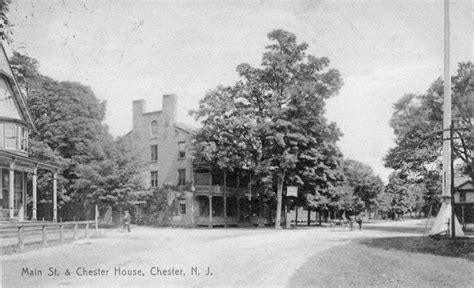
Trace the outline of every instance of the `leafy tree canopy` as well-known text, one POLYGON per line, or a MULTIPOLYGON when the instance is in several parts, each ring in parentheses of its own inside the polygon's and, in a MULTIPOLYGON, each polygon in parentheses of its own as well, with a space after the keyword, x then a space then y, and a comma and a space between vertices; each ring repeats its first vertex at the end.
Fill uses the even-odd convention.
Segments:
POLYGON ((334 123, 328 123, 325 117, 325 101, 337 93, 342 85, 342 80, 338 71, 329 68, 329 61, 326 57, 318 58, 306 54, 307 43, 297 43, 295 34, 280 29, 269 32, 268 37, 272 44, 267 46, 262 58, 261 68, 256 68, 246 63, 238 65, 237 71, 241 79, 231 87, 218 87, 210 92, 202 99, 198 110, 192 112, 204 126, 197 136, 198 152, 200 156, 222 168, 231 169, 235 167, 244 168, 252 171, 258 184, 257 186, 263 193, 277 190, 277 202, 276 227, 279 227, 279 221, 282 198, 283 184, 307 185, 308 192, 316 193, 318 189, 326 189, 331 181, 337 181, 339 176, 337 171, 341 155, 335 144, 341 134, 334 123))
MULTIPOLYGON (((38 61, 25 55, 15 52, 11 60, 13 70, 16 75, 22 90, 27 96, 27 103, 37 130, 31 132, 30 156, 38 159, 52 161, 61 167, 61 175, 58 186, 60 199, 59 204, 64 208, 59 211, 63 219, 68 219, 74 217, 86 217, 87 205, 93 203, 115 205, 124 199, 120 196, 135 186, 137 182, 133 180, 133 167, 137 163, 130 154, 131 146, 126 144, 122 138, 115 142, 104 123, 106 102, 98 99, 90 88, 79 83, 66 81, 59 82, 38 73, 38 61)), ((52 191, 50 178, 45 174, 46 180, 40 183, 40 199, 49 199, 45 196, 52 191)))
MULTIPOLYGON (((395 174, 390 179, 389 187, 400 187, 404 185, 404 189, 408 191, 411 185, 423 185, 425 205, 424 209, 428 210, 430 206, 436 206, 439 200, 437 196, 441 191, 442 147, 443 112, 443 80, 438 78, 424 94, 407 94, 394 104, 394 112, 390 122, 396 137, 396 146, 390 149, 385 158, 385 166, 396 170, 395 174)), ((463 62, 458 64, 458 69, 452 79, 452 117, 456 130, 453 150, 454 154, 454 160, 461 165, 457 170, 458 174, 470 175, 472 178, 472 160, 474 156, 474 140, 472 136, 473 131, 474 69, 472 62, 463 62)), ((390 188, 390 191, 401 191, 400 189, 390 188)))

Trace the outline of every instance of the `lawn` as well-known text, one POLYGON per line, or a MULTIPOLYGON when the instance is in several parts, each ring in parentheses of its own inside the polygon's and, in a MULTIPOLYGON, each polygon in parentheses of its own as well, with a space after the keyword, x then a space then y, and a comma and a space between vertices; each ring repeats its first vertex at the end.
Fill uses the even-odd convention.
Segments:
POLYGON ((303 265, 297 271, 290 280, 291 287, 311 286, 340 287, 343 282, 345 286, 360 287, 374 286, 382 287, 474 287, 474 238, 454 241, 447 239, 434 239, 427 237, 409 236, 411 237, 396 237, 355 240, 343 246, 332 248, 312 257, 303 265))

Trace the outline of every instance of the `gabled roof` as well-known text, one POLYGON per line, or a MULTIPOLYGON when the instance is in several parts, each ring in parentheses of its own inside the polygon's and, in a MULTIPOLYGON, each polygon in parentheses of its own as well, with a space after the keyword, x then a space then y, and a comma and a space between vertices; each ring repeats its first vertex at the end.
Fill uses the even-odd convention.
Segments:
POLYGON ((9 61, 5 50, 2 43, 0 43, 1 50, 0 53, 0 77, 3 77, 8 83, 10 85, 13 92, 13 99, 19 110, 25 122, 33 129, 35 129, 35 126, 25 100, 18 85, 16 78, 14 75, 9 61))
POLYGON ((179 122, 178 122, 174 124, 175 127, 180 129, 188 133, 193 134, 193 135, 197 133, 198 129, 198 128, 179 122))
POLYGON ((473 183, 471 179, 472 178, 466 177, 455 177, 454 180, 454 187, 458 189, 462 189, 463 187, 473 183))

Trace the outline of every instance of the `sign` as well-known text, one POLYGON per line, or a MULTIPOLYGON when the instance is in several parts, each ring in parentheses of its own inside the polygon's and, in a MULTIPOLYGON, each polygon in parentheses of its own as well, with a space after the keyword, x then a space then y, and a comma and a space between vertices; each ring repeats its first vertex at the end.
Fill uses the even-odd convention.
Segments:
POLYGON ((286 196, 293 197, 297 197, 297 195, 298 187, 294 186, 287 186, 287 192, 286 196))

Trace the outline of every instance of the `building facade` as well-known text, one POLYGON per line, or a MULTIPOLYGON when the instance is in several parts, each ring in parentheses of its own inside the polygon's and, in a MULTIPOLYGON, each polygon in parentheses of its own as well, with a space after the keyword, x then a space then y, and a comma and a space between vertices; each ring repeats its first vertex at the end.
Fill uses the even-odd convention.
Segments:
POLYGON ((0 49, 0 185, 1 191, 0 195, 1 211, 0 218, 4 221, 14 221, 37 220, 37 174, 38 170, 45 170, 53 174, 54 181, 53 186, 53 210, 52 217, 53 221, 57 221, 57 197, 56 180, 58 171, 58 167, 51 164, 28 157, 28 139, 29 131, 36 128, 35 127, 27 106, 12 70, 3 46, 0 49), (27 182, 28 174, 30 174, 32 181, 31 185, 32 189, 30 198, 27 192, 27 182), (31 211, 27 211, 27 204, 31 202, 31 211))
POLYGON ((455 178, 455 190, 454 199, 456 215, 465 229, 467 223, 474 223, 474 185, 471 179, 467 178, 455 178))
POLYGON ((173 187, 165 189, 163 193, 168 193, 168 201, 174 212, 171 221, 173 225, 182 226, 194 226, 203 225, 211 227, 218 225, 236 225, 249 219, 252 197, 247 184, 249 180, 243 172, 236 171, 229 173, 214 169, 207 163, 194 159, 193 139, 197 129, 184 124, 177 121, 177 95, 163 95, 162 104, 162 111, 146 112, 146 104, 144 100, 137 100, 133 102, 133 129, 128 135, 131 139, 133 148, 138 155, 142 163, 141 177, 143 186, 150 190, 155 190, 161 187, 173 187))

